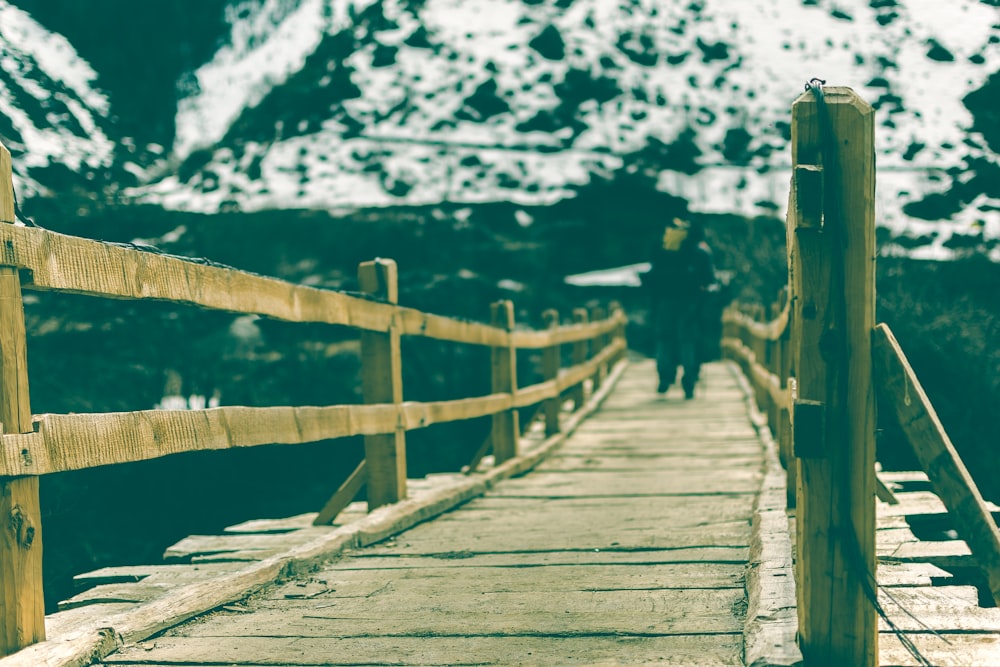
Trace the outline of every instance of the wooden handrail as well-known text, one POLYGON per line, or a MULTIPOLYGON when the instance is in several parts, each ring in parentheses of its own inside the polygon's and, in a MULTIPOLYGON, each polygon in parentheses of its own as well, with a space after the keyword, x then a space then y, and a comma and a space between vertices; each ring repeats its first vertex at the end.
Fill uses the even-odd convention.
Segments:
MULTIPOLYGON (((321 510, 317 523, 329 523, 366 486, 370 509, 406 497, 406 431, 441 423, 492 416, 495 424, 490 442, 498 462, 517 455, 517 409, 548 403, 548 429, 558 428, 555 407, 567 392, 577 398, 573 408, 581 408, 585 382, 606 377, 609 367, 623 357, 626 316, 616 305, 606 317, 563 325, 550 315, 545 330, 514 327, 512 304, 498 305, 492 324, 460 320, 397 305, 396 264, 390 260, 367 262, 358 267, 362 296, 303 286, 226 267, 124 245, 78 238, 42 229, 0 223, 0 408, 0 532, 18 539, 1 541, 0 658, 44 638, 38 481, 41 475, 144 460, 185 452, 299 443, 364 435, 366 458, 321 510), (364 405, 250 407, 232 406, 180 411, 148 410, 96 414, 30 415, 21 287, 111 298, 159 300, 292 322, 337 324, 360 331, 364 405), (421 337, 492 348, 493 394, 445 401, 417 402, 403 400, 401 336, 421 337), (516 376, 518 350, 538 350, 556 360, 567 343, 576 350, 573 366, 550 365, 543 382, 519 388, 516 376)), ((0 145, 0 222, 14 222, 10 153, 0 145)))
POLYGON ((395 322, 402 336, 419 336, 461 343, 495 346, 511 343, 520 349, 535 349, 589 339, 613 330, 620 316, 616 313, 603 322, 565 325, 551 331, 506 330, 485 324, 451 318, 335 291, 293 284, 274 278, 104 242, 64 235, 45 229, 0 225, 0 247, 4 248, 0 263, 23 270, 22 286, 26 289, 49 290, 111 298, 161 300, 232 312, 255 314, 285 321, 323 323, 386 333, 395 322))

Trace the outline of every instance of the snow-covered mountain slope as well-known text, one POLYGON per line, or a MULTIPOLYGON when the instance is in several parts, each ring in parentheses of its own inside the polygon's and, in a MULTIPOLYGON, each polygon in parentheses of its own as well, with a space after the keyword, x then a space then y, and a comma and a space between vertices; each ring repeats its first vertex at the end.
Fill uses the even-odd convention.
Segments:
POLYGON ((106 132, 110 112, 108 98, 92 85, 97 73, 80 58, 66 38, 42 28, 29 14, 0 0, 0 136, 14 157, 15 173, 19 175, 18 190, 25 197, 45 190, 45 172, 53 182, 62 177, 60 166, 81 175, 108 167, 114 159, 115 147, 106 132))
POLYGON ((559 202, 595 178, 633 167, 656 172, 660 189, 688 198, 693 210, 780 214, 787 196, 789 107, 812 76, 854 88, 877 108, 878 220, 900 241, 885 248, 940 258, 962 248, 1000 240, 1000 119, 1000 13, 997 0, 393 0, 233 0, 225 11, 230 33, 211 58, 185 78, 177 105, 175 141, 167 156, 131 169, 141 182, 127 193, 136 200, 196 211, 358 207, 509 200, 528 206, 559 202))

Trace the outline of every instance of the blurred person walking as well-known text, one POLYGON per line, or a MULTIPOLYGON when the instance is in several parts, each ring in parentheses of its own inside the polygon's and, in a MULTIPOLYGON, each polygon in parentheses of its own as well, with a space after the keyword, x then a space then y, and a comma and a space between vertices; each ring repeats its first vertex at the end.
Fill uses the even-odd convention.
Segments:
POLYGON ((655 328, 656 360, 659 381, 657 392, 663 395, 676 380, 678 366, 683 369, 681 383, 686 399, 693 398, 702 360, 702 339, 706 333, 705 316, 710 293, 718 288, 710 249, 704 239, 704 228, 700 222, 689 222, 676 218, 665 227, 661 243, 653 253, 651 270, 643 276, 643 283, 651 293, 653 319, 655 328))

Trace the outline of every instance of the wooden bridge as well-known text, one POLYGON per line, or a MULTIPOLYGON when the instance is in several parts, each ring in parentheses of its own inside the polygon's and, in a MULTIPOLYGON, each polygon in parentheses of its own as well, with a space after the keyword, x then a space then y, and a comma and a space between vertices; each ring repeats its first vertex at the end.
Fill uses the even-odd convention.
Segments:
MULTIPOLYGON (((358 267, 364 297, 316 289, 174 257, 7 224, 0 226, 0 422, 0 655, 0 667, 84 665, 496 665, 629 664, 716 665, 1000 665, 1000 540, 993 506, 981 499, 889 330, 874 323, 874 152, 871 108, 845 88, 807 91, 793 106, 793 176, 788 219, 790 287, 766 319, 762 309, 731 308, 725 316, 724 359, 708 365, 694 401, 655 393, 653 362, 627 354, 622 309, 577 310, 568 324, 549 311, 545 330, 517 327, 511 302, 493 303, 491 324, 456 320, 400 306, 395 263, 380 259, 358 267), (56 290, 108 298, 155 299, 282 320, 354 327, 359 332, 364 404, 57 415, 31 415, 21 290, 56 290), (363 434, 366 458, 323 507, 308 515, 243 523, 215 536, 192 536, 167 549, 163 563, 106 569, 79 575, 80 592, 46 617, 42 593, 39 476, 201 450, 304 443, 363 434), (400 340, 407 335, 491 348, 492 394, 439 402, 405 401, 400 340), (433 423, 492 416, 492 433, 464 470, 407 480, 406 433, 433 423), (924 470, 876 474, 874 408, 877 391, 894 408, 924 470), (527 354, 540 369, 541 381, 522 387, 516 371, 527 354)), ((0 220, 15 222, 9 155, 0 150, 0 220)))

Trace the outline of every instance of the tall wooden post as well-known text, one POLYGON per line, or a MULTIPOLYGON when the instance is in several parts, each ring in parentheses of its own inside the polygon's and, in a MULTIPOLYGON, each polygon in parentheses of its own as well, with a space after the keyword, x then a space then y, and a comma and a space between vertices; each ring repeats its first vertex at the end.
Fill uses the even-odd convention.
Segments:
MULTIPOLYGON (((394 323, 387 332, 362 331, 361 337, 362 383, 363 399, 366 404, 403 403, 400 333, 394 323)), ((380 506, 397 502, 407 496, 405 430, 399 425, 394 433, 364 437, 367 474, 367 494, 369 511, 380 506)), ((359 264, 358 275, 360 291, 378 296, 393 304, 398 303, 398 275, 396 262, 386 259, 377 259, 359 264)))
MULTIPOLYGON (((491 437, 495 463, 500 463, 517 456, 517 445, 520 432, 518 421, 518 413, 516 409, 510 409, 493 415, 491 437)), ((516 360, 516 350, 512 344, 506 347, 492 347, 492 393, 516 393, 517 387, 516 360)), ((511 332, 514 327, 514 314, 513 303, 507 299, 490 305, 492 324, 511 332)))
POLYGON ((874 395, 871 371, 871 338, 874 321, 874 137, 872 108, 848 88, 823 88, 825 102, 820 104, 810 90, 794 102, 792 113, 793 192, 789 210, 790 270, 795 301, 793 339, 798 395, 794 409, 794 449, 798 460, 797 503, 800 643, 806 665, 874 667, 877 663, 877 619, 873 603, 875 562, 874 395))
MULTIPOLYGON (((601 334, 592 339, 590 354, 591 358, 605 348, 608 338, 606 334, 601 334)), ((592 387, 595 392, 600 388, 606 371, 604 365, 600 365, 596 368, 592 378, 592 387)), ((600 306, 595 306, 590 309, 590 317, 591 321, 602 321, 606 319, 607 315, 606 311, 600 306)))
MULTIPOLYGON (((621 319, 610 340, 621 340, 623 344, 627 342, 626 337, 626 330, 625 315, 623 307, 619 301, 616 300, 609 303, 609 312, 621 319)), ((623 345, 622 349, 611 361, 612 366, 619 361, 625 358, 627 354, 626 347, 623 345)))
MULTIPOLYGON (((561 347, 559 343, 543 349, 543 375, 545 381, 554 380, 558 378, 561 362, 561 347)), ((562 398, 558 395, 545 401, 544 407, 545 423, 545 433, 547 437, 560 432, 559 416, 562 398)), ((548 309, 542 314, 547 328, 551 331, 557 329, 559 325, 559 315, 555 309, 548 309)))
MULTIPOLYGON (((0 656, 9 655, 29 645, 45 639, 42 567, 42 537, 40 515, 39 480, 37 476, 0 478, 0 656)), ((27 369, 26 339, 20 281, 17 268, 12 266, 0 266, 0 418, 4 433, 26 433, 32 431, 27 369)), ((11 157, 6 147, 0 145, 0 224, 9 224, 15 221, 11 157)))
MULTIPOLYGON (((585 340, 573 342, 572 353, 572 362, 574 366, 583 363, 587 360, 589 343, 585 340)), ((582 382, 571 389, 571 397, 573 401, 574 411, 580 409, 584 404, 586 396, 584 384, 582 382)), ((573 323, 584 324, 588 322, 588 311, 582 307, 573 309, 573 323)))

